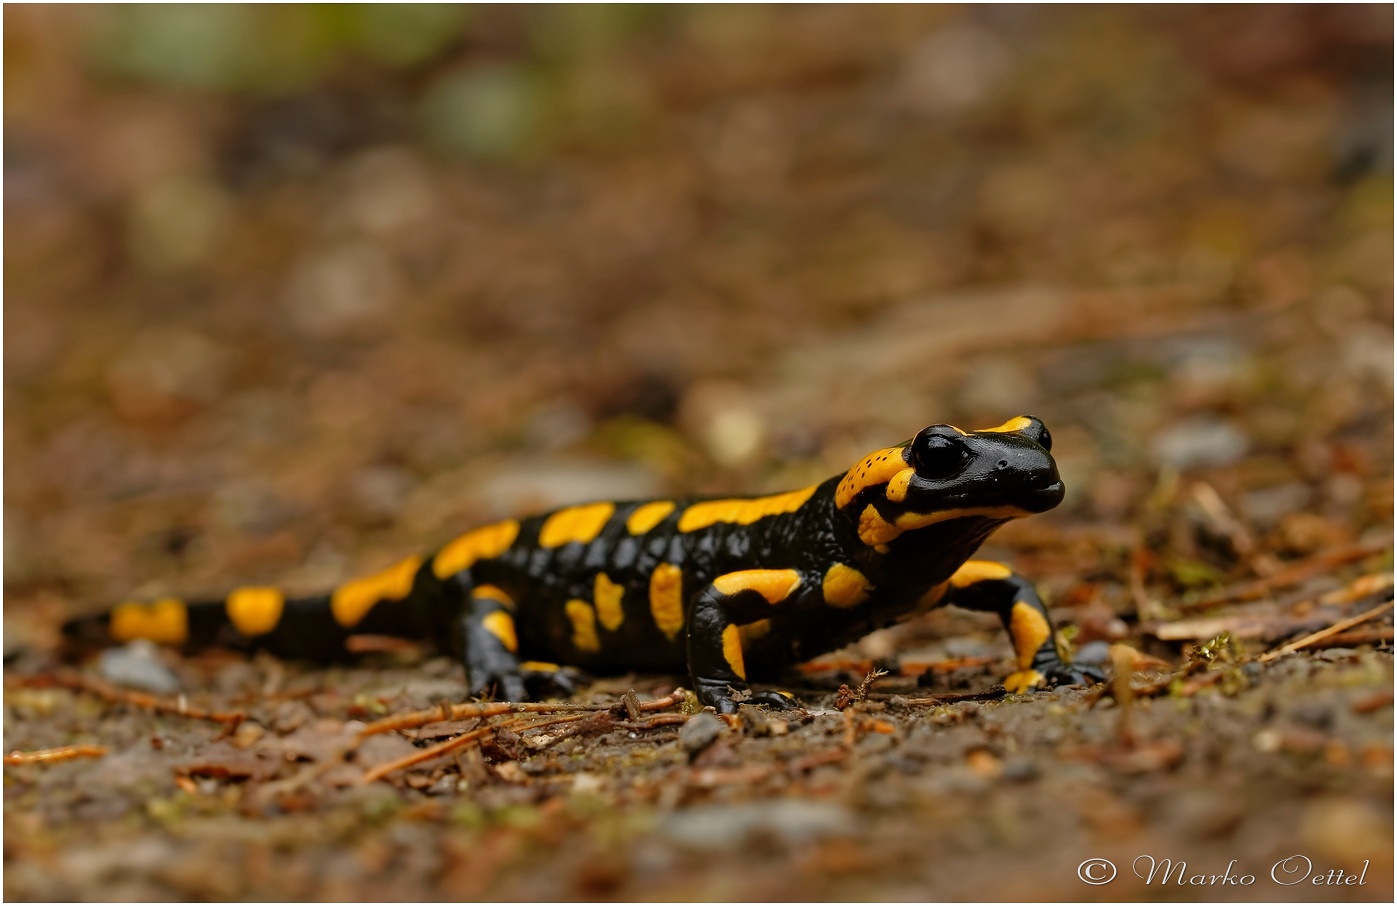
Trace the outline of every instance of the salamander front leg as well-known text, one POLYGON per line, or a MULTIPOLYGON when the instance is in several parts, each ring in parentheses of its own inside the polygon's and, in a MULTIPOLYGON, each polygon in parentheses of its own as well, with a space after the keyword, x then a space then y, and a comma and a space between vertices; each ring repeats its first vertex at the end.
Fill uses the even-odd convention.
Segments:
POLYGON ((1015 649, 1017 670, 1004 680, 1004 686, 1012 692, 1022 692, 1032 688, 1057 685, 1091 685, 1105 680, 1104 670, 1095 665, 1069 663, 1062 661, 1057 652, 1052 625, 1045 608, 1032 583, 1003 564, 994 561, 972 560, 962 565, 951 578, 947 602, 964 608, 998 613, 1015 649))
POLYGON ((787 709, 799 707, 795 699, 778 692, 750 693, 746 680, 746 669, 740 627, 769 616, 773 607, 790 598, 800 586, 801 578, 795 570, 748 570, 725 574, 698 593, 691 609, 688 636, 688 657, 690 673, 699 701, 723 714, 736 713, 738 705, 733 695, 738 692, 743 702, 787 709))
POLYGON ((518 641, 512 616, 513 602, 505 592, 493 586, 480 586, 471 590, 463 605, 455 626, 456 640, 466 672, 467 686, 472 692, 483 693, 503 701, 523 701, 529 698, 517 655, 518 641))

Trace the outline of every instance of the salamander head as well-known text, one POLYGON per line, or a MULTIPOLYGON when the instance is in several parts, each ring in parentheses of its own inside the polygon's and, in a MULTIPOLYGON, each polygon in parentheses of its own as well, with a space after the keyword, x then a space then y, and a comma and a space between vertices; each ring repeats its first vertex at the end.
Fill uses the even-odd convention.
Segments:
POLYGON ((858 522, 860 537, 871 546, 881 547, 905 532, 954 519, 973 518, 1001 521, 1050 510, 1063 500, 1064 487, 1050 452, 1051 436, 1041 421, 1031 416, 1019 416, 997 427, 968 433, 949 425, 933 425, 922 430, 909 442, 870 454, 846 473, 836 490, 836 505, 858 522))

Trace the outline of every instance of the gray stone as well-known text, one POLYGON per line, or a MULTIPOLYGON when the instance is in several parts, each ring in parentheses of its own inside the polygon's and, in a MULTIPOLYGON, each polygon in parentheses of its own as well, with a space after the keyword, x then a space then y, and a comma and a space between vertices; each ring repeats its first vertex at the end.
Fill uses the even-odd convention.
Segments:
POLYGON ((820 838, 855 835, 858 831, 858 823, 853 813, 838 804, 789 799, 768 802, 700 806, 675 812, 661 822, 660 829, 663 835, 675 843, 690 848, 707 851, 734 850, 757 838, 768 838, 790 847, 799 846, 820 838))
POLYGON ((682 748, 692 756, 704 750, 719 738, 724 731, 725 725, 722 720, 707 712, 694 715, 680 728, 678 739, 682 748))
POLYGON ((158 694, 172 694, 178 692, 182 686, 175 674, 158 660, 158 648, 147 640, 135 640, 121 647, 105 649, 101 654, 98 665, 99 671, 103 679, 113 684, 158 694))

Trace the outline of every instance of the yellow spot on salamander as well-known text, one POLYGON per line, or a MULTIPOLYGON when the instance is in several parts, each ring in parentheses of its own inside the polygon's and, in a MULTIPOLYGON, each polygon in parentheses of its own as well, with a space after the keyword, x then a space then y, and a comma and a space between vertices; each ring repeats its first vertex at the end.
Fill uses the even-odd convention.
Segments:
POLYGON ((604 573, 597 573, 594 585, 594 602, 599 621, 603 627, 609 631, 615 631, 625 621, 622 604, 625 587, 614 582, 604 573))
POLYGON ((729 573, 715 579, 713 583, 716 590, 725 595, 730 596, 746 591, 755 591, 773 605, 785 600, 800 586, 801 578, 793 568, 783 570, 748 570, 729 573))
POLYGON ((739 678, 746 679, 745 667, 740 629, 737 625, 730 624, 724 628, 722 635, 724 657, 729 667, 739 678))
POLYGON ((496 637, 509 652, 516 653, 518 648, 517 636, 514 621, 506 612, 496 610, 486 615, 482 620, 482 625, 487 632, 496 637))
POLYGON ((540 530, 538 542, 542 548, 555 548, 571 542, 587 543, 595 539, 614 513, 615 505, 610 501, 560 509, 548 517, 540 530))
POLYGON ((1036 670, 1024 670, 1014 672, 1004 679, 1003 684, 1008 692, 1015 694, 1023 693, 1046 684, 1046 677, 1040 672, 1036 670))
POLYGON ((907 615, 908 619, 923 614, 942 603, 950 585, 949 580, 933 586, 926 591, 918 600, 912 612, 907 615))
POLYGON ((857 606, 867 600, 870 587, 869 581, 861 572, 854 568, 841 563, 836 563, 825 573, 822 584, 823 597, 826 603, 837 608, 847 608, 857 606))
POLYGON ((593 654, 601 649, 596 627, 596 615, 592 606, 586 602, 579 599, 568 600, 565 606, 566 613, 573 627, 572 644, 580 651, 593 654))
POLYGON ((996 427, 983 429, 975 433, 1012 433, 1022 431, 1028 428, 1032 425, 1032 421, 1028 418, 1023 416, 1018 416, 996 427))
POLYGON ((669 500, 646 503, 635 509, 627 519, 626 526, 629 533, 633 535, 641 535, 651 530, 668 516, 675 508, 675 504, 669 500))
POLYGON ((908 468, 900 471, 889 480, 885 494, 889 500, 900 503, 905 501, 909 488, 911 479, 915 476, 915 469, 908 468))
POLYGON ((445 579, 468 568, 478 561, 498 557, 514 543, 519 531, 519 523, 514 520, 507 520, 474 529, 449 543, 438 552, 433 561, 433 574, 439 579, 445 579))
POLYGON ((183 644, 188 639, 188 614, 186 605, 176 598, 163 598, 151 603, 135 602, 124 603, 114 608, 110 615, 108 632, 112 639, 119 642, 143 639, 162 644, 175 645, 183 644))
POLYGON ((884 551, 888 543, 896 538, 902 533, 901 529, 884 519, 873 505, 869 504, 861 514, 858 529, 858 535, 865 545, 884 551))
POLYGON ((756 498, 711 500, 693 504, 686 509, 679 519, 678 528, 680 532, 691 532, 719 523, 749 525, 765 517, 790 513, 799 509, 814 493, 816 486, 805 488, 780 494, 756 498))
POLYGON ((649 595, 652 616, 657 627, 669 638, 675 638, 684 625, 685 615, 682 588, 682 570, 678 566, 663 562, 655 569, 650 578, 649 595))
POLYGON ((953 586, 957 588, 963 588, 979 582, 1005 579, 1012 575, 1012 571, 1008 566, 994 561, 982 560, 971 560, 965 562, 952 576, 950 580, 953 586))
POLYGON ((766 636, 771 632, 773 622, 769 619, 763 619, 741 626, 739 634, 744 646, 748 643, 762 638, 766 636))
POLYGON ((275 628, 283 612, 285 601, 283 593, 278 589, 271 587, 243 587, 231 592, 225 603, 225 611, 230 621, 240 634, 247 637, 262 636, 275 628))
POLYGON ((898 472, 907 469, 908 464, 905 458, 905 449, 900 446, 882 449, 868 455, 847 472, 837 487, 835 497, 836 505, 841 508, 847 506, 864 490, 890 481, 898 472))
POLYGON ((1025 602, 1016 602, 1012 608, 1009 629, 1016 653, 1020 671, 1027 671, 1036 653, 1051 638, 1051 629, 1047 620, 1040 610, 1025 602))
POLYGON ((341 586, 332 593, 330 605, 333 617, 340 626, 350 628, 358 624, 375 604, 381 601, 401 600, 411 592, 415 574, 422 563, 422 557, 412 556, 389 568, 367 577, 349 582, 341 586))
POLYGON ((512 610, 515 606, 515 602, 509 594, 497 586, 485 584, 475 587, 471 593, 473 598, 495 601, 512 610))
POLYGON ((858 530, 859 537, 867 545, 886 552, 886 545, 905 532, 927 527, 934 524, 954 519, 973 517, 1008 520, 1030 515, 1027 510, 1009 505, 1000 506, 974 507, 940 510, 926 513, 908 512, 900 514, 890 523, 870 503, 861 514, 858 530))
POLYGON ((561 666, 555 663, 538 661, 524 661, 519 664, 520 671, 544 673, 556 673, 562 670, 561 666))

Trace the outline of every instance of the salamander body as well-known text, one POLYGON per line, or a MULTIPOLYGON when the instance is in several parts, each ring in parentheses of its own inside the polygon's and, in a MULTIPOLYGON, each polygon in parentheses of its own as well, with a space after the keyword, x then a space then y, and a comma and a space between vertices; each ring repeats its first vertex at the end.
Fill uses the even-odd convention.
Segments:
POLYGON ((272 587, 240 587, 218 602, 188 603, 175 599, 123 603, 106 614, 69 623, 69 634, 118 641, 140 638, 197 648, 217 644, 266 649, 285 657, 334 657, 351 634, 372 633, 436 640, 463 660, 469 687, 510 701, 528 698, 530 679, 557 674, 559 663, 596 671, 688 671, 701 702, 731 713, 739 700, 790 708, 794 700, 778 692, 749 693, 747 681, 774 679, 782 668, 843 646, 878 628, 944 603, 996 612, 1011 636, 1018 668, 1004 681, 1011 690, 1100 680, 1098 668, 1060 661, 1048 615, 1032 584, 1001 563, 970 558, 990 533, 1009 520, 1052 509, 1064 495, 1043 422, 1023 415, 995 428, 968 432, 945 424, 924 428, 912 441, 872 452, 847 471, 813 487, 762 497, 594 502, 472 529, 427 557, 413 557, 319 597, 291 598, 272 587))

